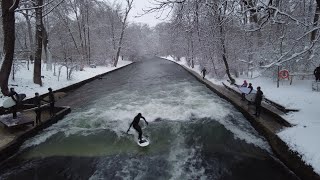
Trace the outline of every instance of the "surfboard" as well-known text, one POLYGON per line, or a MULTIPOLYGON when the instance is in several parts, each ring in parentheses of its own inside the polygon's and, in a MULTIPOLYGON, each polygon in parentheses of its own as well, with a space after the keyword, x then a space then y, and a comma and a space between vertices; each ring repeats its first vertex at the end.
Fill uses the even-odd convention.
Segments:
POLYGON ((137 138, 137 141, 136 141, 139 146, 144 147, 148 146, 150 143, 150 141, 146 138, 143 136, 142 137, 142 141, 145 141, 142 143, 141 144, 137 138))
MULTIPOLYGON (((249 94, 249 93, 251 89, 247 87, 238 87, 238 88, 242 93, 249 94)), ((253 89, 251 92, 252 93, 256 93, 256 90, 253 89)))
POLYGON ((129 130, 132 131, 129 133, 133 135, 134 140, 139 146, 144 147, 148 146, 150 143, 150 142, 149 138, 148 138, 143 135, 142 136, 142 140, 144 141, 143 143, 139 143, 138 132, 133 128, 129 130))
MULTIPOLYGON (((3 107, 5 108, 9 108, 17 104, 16 103, 11 97, 8 97, 3 103, 3 107)), ((18 94, 18 97, 15 98, 20 102, 24 99, 26 98, 26 94, 18 94)))
MULTIPOLYGON (((66 93, 64 92, 55 92, 54 95, 55 101, 56 101, 66 96, 66 93)), ((44 97, 43 100, 48 101, 49 101, 49 95, 48 95, 44 97)))
POLYGON ((25 113, 25 111, 38 110, 36 109, 42 110, 50 105, 50 103, 45 103, 47 104, 44 104, 39 107, 35 107, 23 110, 25 113))

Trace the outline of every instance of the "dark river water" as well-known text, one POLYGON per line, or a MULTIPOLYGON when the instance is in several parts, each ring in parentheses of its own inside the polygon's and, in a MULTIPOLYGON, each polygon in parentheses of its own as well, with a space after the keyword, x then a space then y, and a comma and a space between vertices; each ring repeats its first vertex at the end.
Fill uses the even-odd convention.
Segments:
POLYGON ((275 180, 296 179, 294 175, 274 157, 266 140, 256 132, 239 111, 226 101, 220 98, 189 74, 181 67, 171 62, 156 57, 127 66, 121 70, 117 71, 85 85, 74 91, 62 100, 59 104, 71 106, 72 112, 62 120, 25 142, 17 155, 0 168, 0 179, 34 179, 38 180, 49 179, 55 180, 66 179, 152 179, 212 179, 231 180, 235 179, 254 180, 275 180), (150 124, 143 130, 145 135, 150 139, 150 146, 142 148, 135 143, 135 130, 130 130, 129 135, 125 133, 134 116, 140 111, 150 124))

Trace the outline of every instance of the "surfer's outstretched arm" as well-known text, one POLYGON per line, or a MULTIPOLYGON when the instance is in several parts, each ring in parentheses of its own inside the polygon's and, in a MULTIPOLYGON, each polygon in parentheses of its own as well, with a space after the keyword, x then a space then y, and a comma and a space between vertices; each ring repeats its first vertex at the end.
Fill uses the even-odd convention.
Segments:
POLYGON ((129 127, 127 131, 127 133, 128 133, 133 123, 134 122, 132 122, 129 127))
POLYGON ((148 126, 148 123, 144 117, 141 117, 146 123, 148 126))

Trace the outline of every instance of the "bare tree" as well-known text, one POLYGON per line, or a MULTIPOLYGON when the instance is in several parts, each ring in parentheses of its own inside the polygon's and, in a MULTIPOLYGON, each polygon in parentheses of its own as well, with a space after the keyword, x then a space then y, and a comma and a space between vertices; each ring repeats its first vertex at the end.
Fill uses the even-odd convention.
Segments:
POLYGON ((14 10, 18 7, 19 1, 20 0, 16 0, 14 1, 1 1, 2 14, 2 18, 3 26, 2 24, 4 38, 3 53, 3 60, 2 65, 0 71, 0 85, 2 94, 7 95, 9 94, 8 84, 8 80, 10 75, 13 59, 15 43, 15 15, 14 10))
POLYGON ((122 47, 123 39, 126 27, 127 27, 127 21, 128 15, 130 11, 132 8, 133 0, 126 0, 127 6, 125 10, 125 11, 123 19, 121 23, 122 23, 121 31, 118 43, 118 45, 114 61, 113 66, 116 67, 117 65, 120 54, 121 49, 122 47))

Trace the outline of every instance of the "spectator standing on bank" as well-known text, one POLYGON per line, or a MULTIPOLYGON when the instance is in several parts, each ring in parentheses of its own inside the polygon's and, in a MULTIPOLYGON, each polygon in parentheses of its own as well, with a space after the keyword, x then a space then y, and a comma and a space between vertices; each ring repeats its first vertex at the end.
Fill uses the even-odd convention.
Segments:
POLYGON ((245 79, 243 83, 240 87, 247 87, 248 85, 247 81, 245 79))
POLYGON ((255 99, 256 113, 253 115, 256 115, 258 117, 260 116, 261 110, 261 104, 263 97, 263 92, 262 92, 260 87, 258 85, 257 90, 257 91, 255 99))
POLYGON ((49 93, 49 97, 50 109, 50 115, 52 118, 55 114, 54 107, 55 103, 55 99, 54 94, 52 90, 52 88, 48 88, 49 93))
POLYGON ((36 115, 36 125, 40 125, 41 123, 41 110, 42 112, 41 107, 41 99, 39 95, 39 93, 35 93, 34 104, 36 107, 35 111, 36 115))
POLYGON ((320 81, 320 65, 314 70, 314 74, 315 76, 316 82, 319 81, 320 81))
POLYGON ((15 92, 14 88, 10 88, 10 91, 8 96, 12 98, 13 102, 14 100, 16 104, 13 106, 12 106, 11 110, 12 108, 13 119, 16 119, 17 118, 17 114, 18 104, 19 99, 18 99, 19 97, 17 93, 18 92, 15 92))
POLYGON ((202 70, 201 71, 201 72, 203 76, 203 80, 205 78, 206 72, 206 68, 204 66, 202 70))

